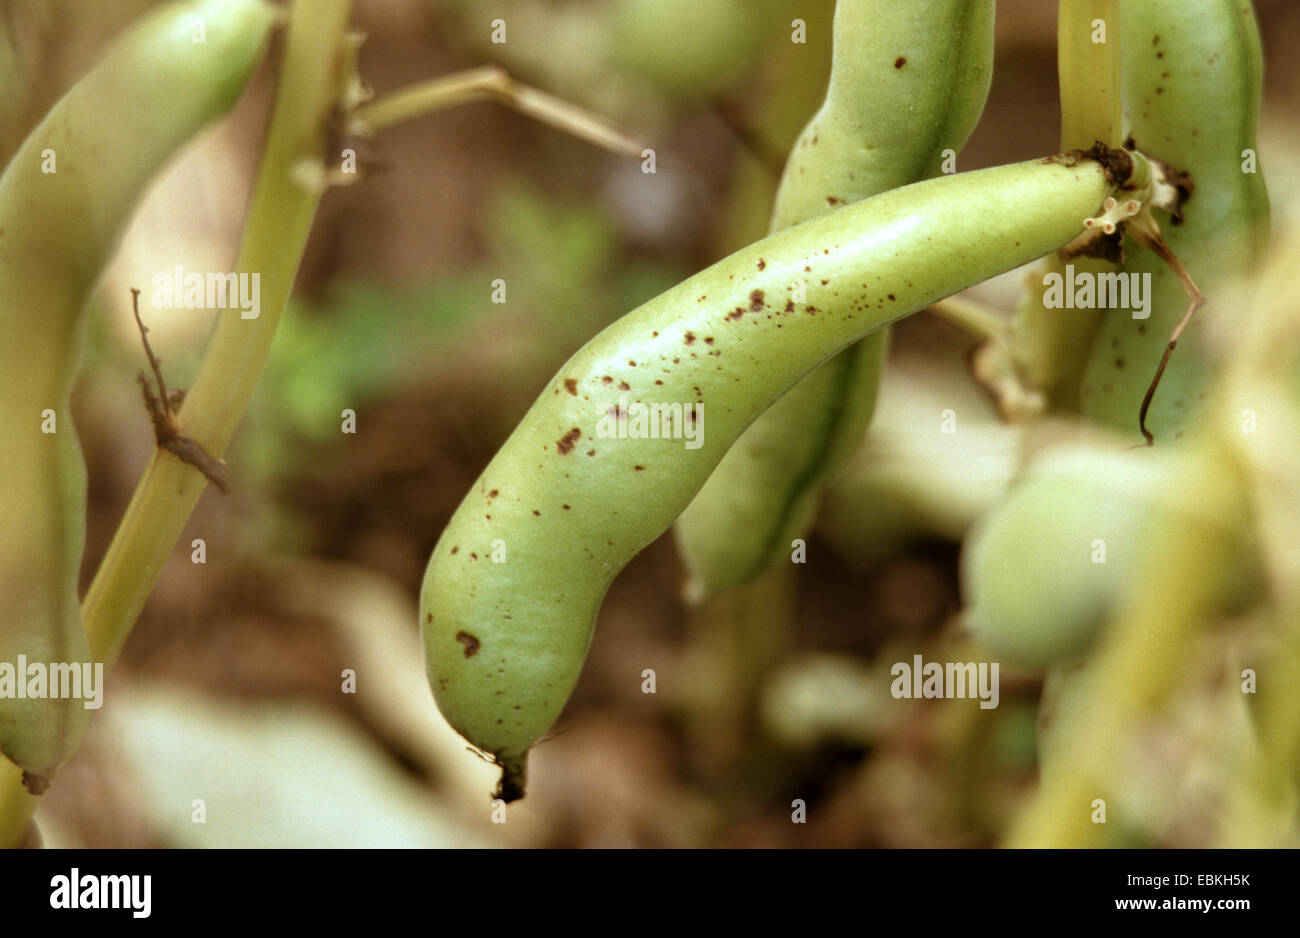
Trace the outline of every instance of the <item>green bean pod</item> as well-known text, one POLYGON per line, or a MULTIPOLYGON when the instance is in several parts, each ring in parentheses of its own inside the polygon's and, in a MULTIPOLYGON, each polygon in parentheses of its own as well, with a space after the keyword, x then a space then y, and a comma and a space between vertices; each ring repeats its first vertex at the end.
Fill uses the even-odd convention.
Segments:
POLYGON ((695 0, 622 0, 610 6, 608 31, 612 61, 619 69, 638 76, 659 91, 682 103, 705 102, 739 81, 751 67, 762 42, 764 22, 771 7, 770 0, 710 0, 704 4, 695 0))
MULTIPOLYGON (((1251 270, 1264 253, 1269 227, 1268 199, 1262 171, 1246 172, 1255 149, 1261 95, 1262 61, 1259 35, 1250 0, 1147 0, 1121 3, 1126 120, 1136 147, 1190 175, 1195 189, 1185 206, 1183 224, 1162 224, 1165 240, 1209 300, 1198 316, 1234 316, 1233 310, 1216 306, 1216 286, 1251 270)), ((1082 413, 1091 418, 1136 433, 1140 406, 1173 330, 1188 308, 1188 296, 1174 272, 1153 253, 1130 241, 1124 272, 1150 281, 1150 318, 1136 319, 1124 310, 1105 315, 1085 369, 1080 393, 1082 413)), ((1217 356, 1207 341, 1203 325, 1193 320, 1172 356, 1151 405, 1146 424, 1157 440, 1177 438, 1189 429, 1215 370, 1217 356)))
MULTIPOLYGON (((33 130, 0 177, 0 422, 0 516, 6 520, 0 544, 0 664, 17 668, 21 657, 30 665, 77 665, 90 660, 77 597, 77 582, 85 532, 86 470, 68 407, 79 354, 82 313, 94 286, 152 177, 186 142, 232 107, 259 61, 277 14, 260 0, 198 0, 159 7, 131 26, 33 130)), ((20 696, 16 684, 6 689, 0 676, 0 751, 24 769, 26 782, 35 792, 76 747, 90 717, 84 699, 20 696)))
MULTIPOLYGON (((770 228, 775 232, 858 200, 941 173, 945 149, 960 150, 982 112, 992 76, 994 4, 991 0, 943 0, 922 5, 896 0, 840 0, 835 10, 832 71, 826 99, 797 140, 783 173, 770 228)), ((689 592, 698 599, 744 583, 789 554, 790 543, 809 526, 820 489, 848 460, 870 423, 888 344, 888 330, 879 330, 817 369, 756 420, 725 457, 675 526, 676 540, 691 578, 689 592)))
POLYGON ((1016 481, 1003 499, 975 525, 962 549, 961 570, 967 625, 984 647, 1011 664, 1034 670, 1082 657, 1135 581, 1154 531, 1194 522, 1218 533, 1223 581, 1217 597, 1225 606, 1249 601, 1256 575, 1243 517, 1210 514, 1200 506, 1196 493, 1216 484, 1220 462, 1178 449, 1123 449, 1123 444, 1111 439, 1048 450, 1016 481))
POLYGON ((580 673, 599 606, 611 580, 632 557, 668 528, 746 427, 806 373, 858 339, 959 290, 1057 249, 1077 235, 1107 196, 1134 174, 1142 159, 1117 150, 1110 170, 1081 153, 933 179, 884 193, 772 235, 724 259, 631 312, 593 338, 562 367, 463 500, 437 543, 423 580, 420 609, 428 676, 438 706, 451 725, 503 766, 500 797, 509 800, 523 795, 526 751, 557 719, 580 673), (682 416, 637 428, 631 419, 654 404, 682 416), (802 301, 793 300, 797 280, 808 284, 802 301))

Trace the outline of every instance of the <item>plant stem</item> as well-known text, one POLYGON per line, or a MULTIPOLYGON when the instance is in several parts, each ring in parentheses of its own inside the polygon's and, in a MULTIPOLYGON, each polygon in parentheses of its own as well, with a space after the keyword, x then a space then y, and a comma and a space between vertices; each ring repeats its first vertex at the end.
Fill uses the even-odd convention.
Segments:
POLYGON ((499 66, 489 65, 426 81, 387 95, 358 108, 352 117, 350 129, 358 133, 369 135, 420 116, 460 104, 483 100, 492 100, 613 152, 639 157, 646 146, 603 118, 547 93, 519 82, 499 66))
POLYGON ((40 801, 39 797, 29 794, 21 781, 22 771, 15 764, 0 756, 0 849, 16 846, 22 842, 30 819, 40 801))
POLYGON ((1061 106, 1062 150, 1083 149, 1099 140, 1112 147, 1120 146, 1123 138, 1120 41, 1118 0, 1061 0, 1058 19, 1058 74, 1061 106), (1104 22, 1105 42, 1093 42, 1099 30, 1092 24, 1104 22))
MULTIPOLYGON (((1114 148, 1121 144, 1123 135, 1121 79, 1121 41, 1118 0, 1060 0, 1058 20, 1058 69, 1061 113, 1061 151, 1084 149, 1099 140, 1114 148), (1100 32, 1093 24, 1099 20, 1105 23, 1105 42, 1092 41, 1100 32)), ((1079 387, 1092 343, 1101 322, 1100 310, 1045 310, 1040 297, 1025 297, 1018 319, 1014 354, 1030 384, 1045 394, 1054 410, 1078 411, 1079 387)), ((1073 264, 1091 275, 1114 270, 1111 264, 1090 258, 1077 258, 1073 264)), ((1049 272, 1064 274, 1065 263, 1057 253, 1048 257, 1036 276, 1049 272)))
MULTIPOLYGON (((294 4, 282 70, 262 164, 259 170, 234 270, 260 274, 265 301, 257 318, 243 319, 240 309, 223 310, 199 374, 184 403, 181 420, 187 434, 217 459, 224 453, 251 398, 296 275, 321 195, 293 182, 294 171, 301 160, 324 161, 324 129, 340 94, 350 0, 299 1, 294 4)), ((109 665, 114 661, 207 481, 202 475, 171 455, 156 449, 82 605, 92 654, 109 665)))
MULTIPOLYGON (((235 271, 260 274, 263 302, 260 316, 244 320, 238 308, 222 312, 202 368, 179 415, 186 434, 217 459, 225 451, 251 398, 294 281, 322 192, 299 185, 293 175, 302 161, 324 163, 327 129, 340 99, 350 49, 347 32, 352 0, 295 0, 289 22, 285 51, 265 148, 246 219, 235 271)), ((92 656, 111 668, 207 482, 203 474, 165 450, 156 448, 81 606, 92 656)), ((0 845, 14 842, 38 801, 14 792, 19 776, 5 765, 0 773, 0 845)))
POLYGON ((1261 687, 1258 709, 1259 746, 1227 794, 1226 820, 1221 826, 1214 846, 1227 849, 1284 847, 1293 841, 1294 823, 1285 827, 1279 824, 1279 818, 1294 818, 1297 798, 1294 773, 1300 754, 1300 637, 1294 627, 1294 611, 1280 609, 1275 621, 1282 641, 1266 670, 1267 682, 1261 687))
POLYGON ((1008 319, 995 309, 979 302, 958 296, 953 296, 932 304, 929 308, 929 312, 974 338, 986 341, 991 340, 1002 342, 1006 340, 1009 327, 1008 319))
POLYGON ((755 579, 688 608, 686 659, 689 663, 683 697, 686 724, 693 751, 709 755, 699 770, 715 779, 730 775, 754 742, 754 708, 762 683, 788 647, 791 626, 795 619, 795 577, 792 563, 775 565, 755 579))

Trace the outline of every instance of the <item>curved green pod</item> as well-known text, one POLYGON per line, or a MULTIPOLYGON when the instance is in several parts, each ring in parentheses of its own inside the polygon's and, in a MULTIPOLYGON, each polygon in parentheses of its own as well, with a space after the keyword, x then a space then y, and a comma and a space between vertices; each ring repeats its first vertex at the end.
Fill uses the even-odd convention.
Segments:
MULTIPOLYGON (((1262 258, 1268 237, 1269 211, 1264 178, 1255 153, 1261 95, 1262 61, 1259 35, 1250 0, 1146 0, 1121 4, 1125 98, 1129 131, 1137 148, 1191 175, 1195 190, 1183 208, 1183 224, 1162 224, 1164 238, 1208 300, 1198 317, 1236 315, 1234 310, 1216 305, 1216 287, 1252 270, 1262 258)), ((1086 366, 1081 387, 1081 410, 1086 416, 1137 434, 1139 408, 1172 332, 1188 308, 1188 295, 1173 272, 1153 253, 1130 241, 1124 272, 1150 284, 1150 318, 1137 319, 1122 309, 1106 313, 1086 366)), ((1202 323, 1193 320, 1172 356, 1151 405, 1146 424, 1157 440, 1178 438, 1188 429, 1214 374, 1217 360, 1202 323)))
POLYGON ((1085 154, 1049 158, 921 182, 879 195, 770 236, 726 258, 634 310, 596 336, 562 367, 466 496, 438 541, 423 580, 420 609, 428 676, 438 706, 453 727, 504 767, 500 796, 508 800, 523 794, 526 750, 554 723, 578 678, 600 603, 611 580, 632 557, 669 527, 747 425, 811 369, 858 339, 959 290, 1059 248, 1082 231, 1082 223, 1133 171, 1136 158, 1118 150, 1112 173, 1085 154), (652 404, 681 416, 672 422, 632 423, 652 404), (793 301, 796 281, 807 281, 805 299, 793 301))
MULTIPOLYGON (((776 231, 882 192, 942 173, 946 150, 960 151, 983 110, 992 76, 994 4, 991 0, 943 0, 922 5, 896 0, 840 0, 835 11, 832 71, 826 99, 794 145, 778 190, 770 230, 776 231)), ((842 467, 861 440, 873 413, 889 335, 883 329, 853 346, 808 376, 754 422, 725 457, 675 526, 676 540, 691 578, 688 591, 698 599, 746 582, 789 553, 791 542, 809 526, 820 488, 842 467)))
MULTIPOLYGON (((82 314, 89 295, 151 179, 185 142, 232 107, 260 59, 277 13, 260 0, 197 0, 161 6, 131 26, 30 134, 0 177, 0 390, 0 515, 6 520, 0 543, 0 663, 79 664, 90 660, 77 597, 77 580, 84 539, 86 471, 68 406, 79 353, 82 314)), ((0 672, 0 750, 22 768, 33 791, 76 749, 90 715, 82 699, 20 697, 6 692, 0 672)))

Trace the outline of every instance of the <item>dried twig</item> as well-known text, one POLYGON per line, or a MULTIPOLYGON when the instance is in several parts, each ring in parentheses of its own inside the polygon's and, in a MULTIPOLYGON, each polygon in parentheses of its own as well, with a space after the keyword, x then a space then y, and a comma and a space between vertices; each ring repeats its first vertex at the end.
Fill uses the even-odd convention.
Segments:
POLYGON ((139 289, 131 288, 133 311, 147 357, 157 385, 157 396, 143 371, 138 374, 146 409, 153 423, 157 445, 199 470, 223 493, 229 494, 230 486, 224 461, 213 457, 196 441, 181 434, 178 420, 173 404, 178 406, 183 397, 183 391, 168 391, 161 370, 161 361, 155 355, 147 338, 148 329, 142 322, 138 307, 139 289))

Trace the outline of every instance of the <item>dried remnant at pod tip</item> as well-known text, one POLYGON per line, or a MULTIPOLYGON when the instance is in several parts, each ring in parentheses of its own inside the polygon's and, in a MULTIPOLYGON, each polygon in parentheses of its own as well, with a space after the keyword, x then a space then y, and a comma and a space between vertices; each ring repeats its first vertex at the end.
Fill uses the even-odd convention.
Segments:
MULTIPOLYGON (((160 6, 132 24, 31 133, 0 176, 0 381, 0 425, 7 429, 0 451, 0 513, 6 525, 0 544, 0 660, 14 665, 20 654, 29 662, 69 666, 90 659, 76 593, 85 530, 86 470, 70 416, 69 399, 77 365, 82 316, 90 291, 117 244, 150 180, 185 143, 232 107, 259 61, 277 14, 261 0, 197 0, 160 6), (194 41, 195 22, 205 23, 204 42, 194 41)), ((82 699, 51 696, 55 689, 47 685, 45 697, 0 697, 0 750, 22 768, 28 788, 36 792, 77 747, 90 715, 82 699)))
MULTIPOLYGON (((840 0, 835 8, 832 69, 826 99, 797 140, 782 175, 771 226, 773 232, 882 192, 942 173, 946 159, 956 156, 980 117, 991 81, 994 48, 992 0, 940 0, 919 6, 909 0, 840 0)), ((839 471, 860 442, 873 415, 889 334, 882 329, 848 348, 800 382, 755 421, 731 449, 676 524, 674 533, 690 578, 688 594, 696 600, 742 584, 788 557, 790 542, 807 530, 821 486, 839 471)))
MULTIPOLYGON (((502 766, 501 798, 523 795, 527 750, 551 727, 576 683, 591 637, 594 620, 609 583, 631 558, 670 526, 744 429, 800 378, 849 344, 944 297, 1058 249, 1129 179, 1081 152, 919 182, 878 195, 769 236, 706 269, 628 314, 593 338, 561 368, 465 497, 436 545, 424 578, 419 608, 428 676, 438 706, 451 725, 502 766), (680 439, 602 436, 599 427, 621 394, 642 405, 704 404, 709 425, 700 447, 688 450, 680 439), (798 281, 808 284, 802 301, 792 299, 798 281)), ((1146 160, 1135 154, 1130 164, 1145 171, 1146 160)))

